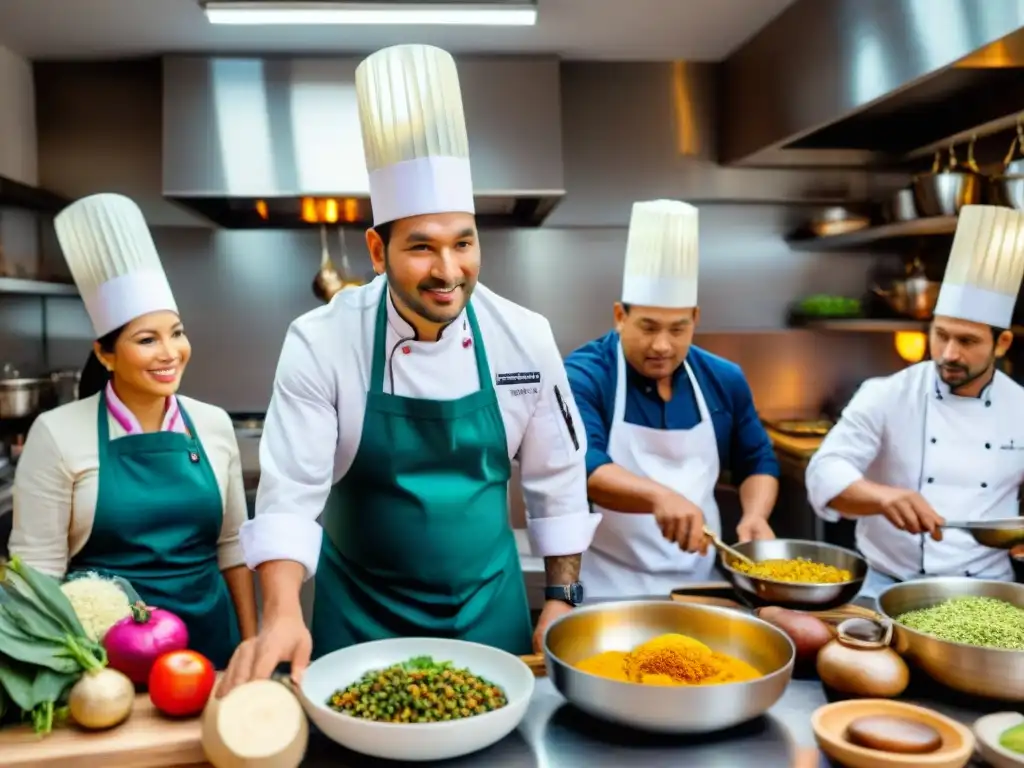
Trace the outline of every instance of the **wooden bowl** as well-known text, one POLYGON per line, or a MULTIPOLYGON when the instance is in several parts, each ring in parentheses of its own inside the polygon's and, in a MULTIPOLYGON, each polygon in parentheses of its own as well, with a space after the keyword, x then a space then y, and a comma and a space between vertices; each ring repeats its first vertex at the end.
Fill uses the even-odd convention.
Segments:
POLYGON ((881 699, 863 699, 842 701, 820 707, 812 715, 811 723, 820 749, 833 760, 849 768, 887 768, 897 766, 920 768, 963 768, 971 760, 975 747, 975 737, 969 728, 945 716, 931 710, 897 701, 881 699), (937 751, 925 754, 906 754, 887 752, 865 748, 847 741, 845 734, 850 723, 863 716, 887 716, 915 719, 934 728, 940 733, 943 744, 937 751))

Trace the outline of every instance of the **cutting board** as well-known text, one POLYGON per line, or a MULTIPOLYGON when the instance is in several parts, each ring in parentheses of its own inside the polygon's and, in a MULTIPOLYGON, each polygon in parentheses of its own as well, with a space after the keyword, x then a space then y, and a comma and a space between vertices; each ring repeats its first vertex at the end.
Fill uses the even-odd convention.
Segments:
MULTIPOLYGON (((153 706, 146 694, 137 695, 131 716, 127 722, 109 731, 89 732, 70 724, 55 727, 52 733, 43 737, 36 736, 28 726, 7 727, 0 731, 0 768, 50 768, 64 761, 74 762, 74 768, 201 768, 208 766, 201 744, 201 717, 177 720, 162 716, 153 706)), ((540 653, 521 657, 538 678, 546 675, 544 656, 540 653)))
POLYGON ((179 768, 183 766, 208 766, 201 745, 201 721, 199 717, 183 720, 173 720, 165 717, 155 710, 147 695, 137 695, 135 706, 128 721, 109 731, 87 732, 71 724, 57 726, 48 736, 38 737, 26 726, 8 727, 0 731, 0 764, 5 768, 40 768, 65 764, 79 768, 179 768))

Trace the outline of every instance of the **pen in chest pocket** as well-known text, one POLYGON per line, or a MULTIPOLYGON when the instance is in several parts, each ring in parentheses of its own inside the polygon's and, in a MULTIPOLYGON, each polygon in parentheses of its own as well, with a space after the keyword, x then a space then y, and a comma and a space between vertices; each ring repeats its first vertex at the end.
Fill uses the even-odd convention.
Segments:
POLYGON ((554 385, 554 392, 557 402, 575 450, 579 450, 579 441, 575 429, 571 413, 567 405, 563 399, 560 391, 557 385, 554 385))

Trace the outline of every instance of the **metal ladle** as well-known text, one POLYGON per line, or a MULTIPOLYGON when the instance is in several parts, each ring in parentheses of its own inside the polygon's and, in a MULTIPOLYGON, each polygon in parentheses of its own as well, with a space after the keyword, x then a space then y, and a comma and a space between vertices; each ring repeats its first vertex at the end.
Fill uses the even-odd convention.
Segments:
POLYGON ((314 295, 322 301, 328 302, 340 291, 345 287, 344 281, 331 260, 327 240, 327 231, 325 225, 321 225, 320 231, 321 235, 321 265, 313 281, 312 287, 314 295))
POLYGON ((730 556, 734 560, 739 561, 749 566, 754 566, 754 561, 723 542, 718 535, 713 532, 706 524, 703 528, 704 534, 709 538, 718 551, 730 556))
POLYGON ((348 258, 344 230, 339 227, 338 231, 341 253, 341 265, 342 287, 343 290, 348 288, 359 287, 365 284, 363 280, 353 277, 354 273, 351 268, 348 258))

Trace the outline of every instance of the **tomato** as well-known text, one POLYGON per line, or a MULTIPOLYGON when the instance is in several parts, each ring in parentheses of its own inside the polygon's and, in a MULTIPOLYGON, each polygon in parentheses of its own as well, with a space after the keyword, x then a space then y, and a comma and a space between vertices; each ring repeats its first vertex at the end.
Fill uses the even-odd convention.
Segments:
POLYGON ((211 694, 216 678, 214 667, 210 661, 199 653, 189 650, 180 650, 166 653, 157 658, 151 669, 148 680, 149 697, 154 706, 164 714, 172 716, 187 716, 199 714, 203 709, 211 694))

